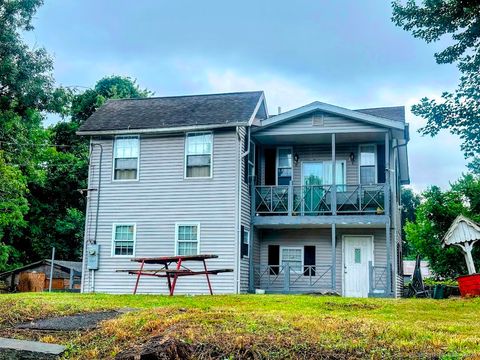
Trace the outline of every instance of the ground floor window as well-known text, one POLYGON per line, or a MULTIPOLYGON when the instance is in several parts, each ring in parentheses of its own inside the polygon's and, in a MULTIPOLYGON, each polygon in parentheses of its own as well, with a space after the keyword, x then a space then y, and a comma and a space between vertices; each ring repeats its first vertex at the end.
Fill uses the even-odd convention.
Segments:
POLYGON ((134 252, 136 232, 136 224, 114 224, 113 229, 113 247, 112 255, 117 256, 133 256, 134 252))
POLYGON ((192 224, 176 224, 176 255, 184 256, 185 255, 195 255, 199 254, 200 225, 199 223, 192 224))
POLYGON ((295 272, 303 272, 303 247, 281 247, 281 264, 284 269, 288 264, 290 271, 295 272))

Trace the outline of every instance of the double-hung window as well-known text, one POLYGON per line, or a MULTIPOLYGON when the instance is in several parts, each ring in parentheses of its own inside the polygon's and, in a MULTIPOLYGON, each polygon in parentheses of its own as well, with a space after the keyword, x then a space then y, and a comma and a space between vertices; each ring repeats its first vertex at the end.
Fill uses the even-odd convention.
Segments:
POLYGON ((241 257, 248 257, 249 253, 249 252, 250 232, 243 226, 241 226, 241 257))
POLYGON ((204 178, 212 176, 212 162, 213 136, 212 132, 204 132, 198 133, 187 133, 186 137, 185 156, 185 162, 186 168, 185 173, 185 177, 190 178, 196 178, 194 177, 204 178))
POLYGON ((115 138, 114 149, 114 174, 113 176, 114 180, 138 180, 139 146, 139 136, 119 136, 115 138))
POLYGON ((185 255, 195 255, 199 254, 200 225, 198 223, 194 224, 176 224, 176 255, 182 256, 185 255))
POLYGON ((279 147, 277 150, 277 185, 289 185, 292 178, 292 148, 286 147, 279 147))
POLYGON ((136 226, 133 224, 114 224, 113 229, 113 244, 112 255, 117 256, 133 256, 134 254, 135 243, 136 235, 136 226))
POLYGON ((360 184, 364 185, 373 184, 377 182, 376 159, 376 145, 360 145, 360 184))
POLYGON ((280 250, 281 263, 282 269, 285 269, 287 264, 291 272, 302 273, 303 271, 303 247, 281 247, 280 250))
POLYGON ((248 168, 247 175, 248 177, 246 182, 249 183, 252 181, 255 175, 255 163, 256 153, 255 143, 252 141, 250 141, 250 151, 248 155, 248 168))

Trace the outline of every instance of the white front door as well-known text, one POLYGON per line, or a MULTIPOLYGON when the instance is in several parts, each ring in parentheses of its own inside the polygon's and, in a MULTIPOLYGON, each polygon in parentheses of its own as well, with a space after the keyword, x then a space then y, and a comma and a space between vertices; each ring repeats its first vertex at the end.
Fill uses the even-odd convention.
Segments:
POLYGON ((344 296, 351 297, 368 297, 369 287, 369 261, 373 261, 373 237, 369 236, 344 236, 344 296))

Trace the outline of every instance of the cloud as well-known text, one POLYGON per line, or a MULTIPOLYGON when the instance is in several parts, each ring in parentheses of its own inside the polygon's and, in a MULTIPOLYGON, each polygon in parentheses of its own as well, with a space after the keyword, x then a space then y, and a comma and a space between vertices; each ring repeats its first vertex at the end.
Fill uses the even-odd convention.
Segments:
POLYGON ((241 74, 231 69, 223 70, 219 71, 214 69, 210 69, 206 71, 206 80, 212 92, 228 92, 258 90, 263 90, 266 95, 267 105, 271 114, 276 114, 279 106, 283 112, 298 107, 317 100, 322 97, 319 93, 300 84, 277 75, 269 74, 259 74, 253 77, 245 74, 241 74))
POLYGON ((434 137, 420 135, 418 130, 425 125, 425 120, 412 114, 410 108, 425 96, 438 99, 439 95, 434 89, 422 87, 415 90, 389 87, 385 87, 366 95, 364 103, 357 97, 352 97, 345 91, 343 100, 338 94, 327 95, 322 91, 317 91, 303 84, 273 74, 243 74, 232 69, 221 70, 211 69, 204 73, 211 92, 225 92, 234 91, 261 90, 265 91, 270 113, 275 115, 278 106, 282 106, 282 111, 291 109, 317 100, 342 106, 349 103, 354 103, 353 108, 381 106, 404 105, 406 109, 406 120, 410 125, 409 162, 413 190, 422 191, 433 184, 444 188, 448 187, 450 182, 457 180, 466 169, 466 162, 460 149, 461 139, 444 130, 434 137))

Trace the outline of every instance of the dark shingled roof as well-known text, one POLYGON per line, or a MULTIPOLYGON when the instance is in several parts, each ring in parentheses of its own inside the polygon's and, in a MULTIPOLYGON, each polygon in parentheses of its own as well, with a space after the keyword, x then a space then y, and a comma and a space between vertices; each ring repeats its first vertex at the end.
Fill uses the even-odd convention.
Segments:
POLYGON ((397 106, 395 107, 384 107, 376 108, 362 109, 354 110, 366 114, 380 117, 392 120, 398 121, 405 122, 405 106, 397 106))
POLYGON ((254 92, 245 92, 217 94, 165 97, 158 97, 134 99, 109 100, 87 119, 84 124, 80 127, 79 132, 120 130, 141 129, 155 129, 177 127, 215 125, 230 125, 234 126, 238 123, 248 123, 263 93, 259 91, 254 92))

